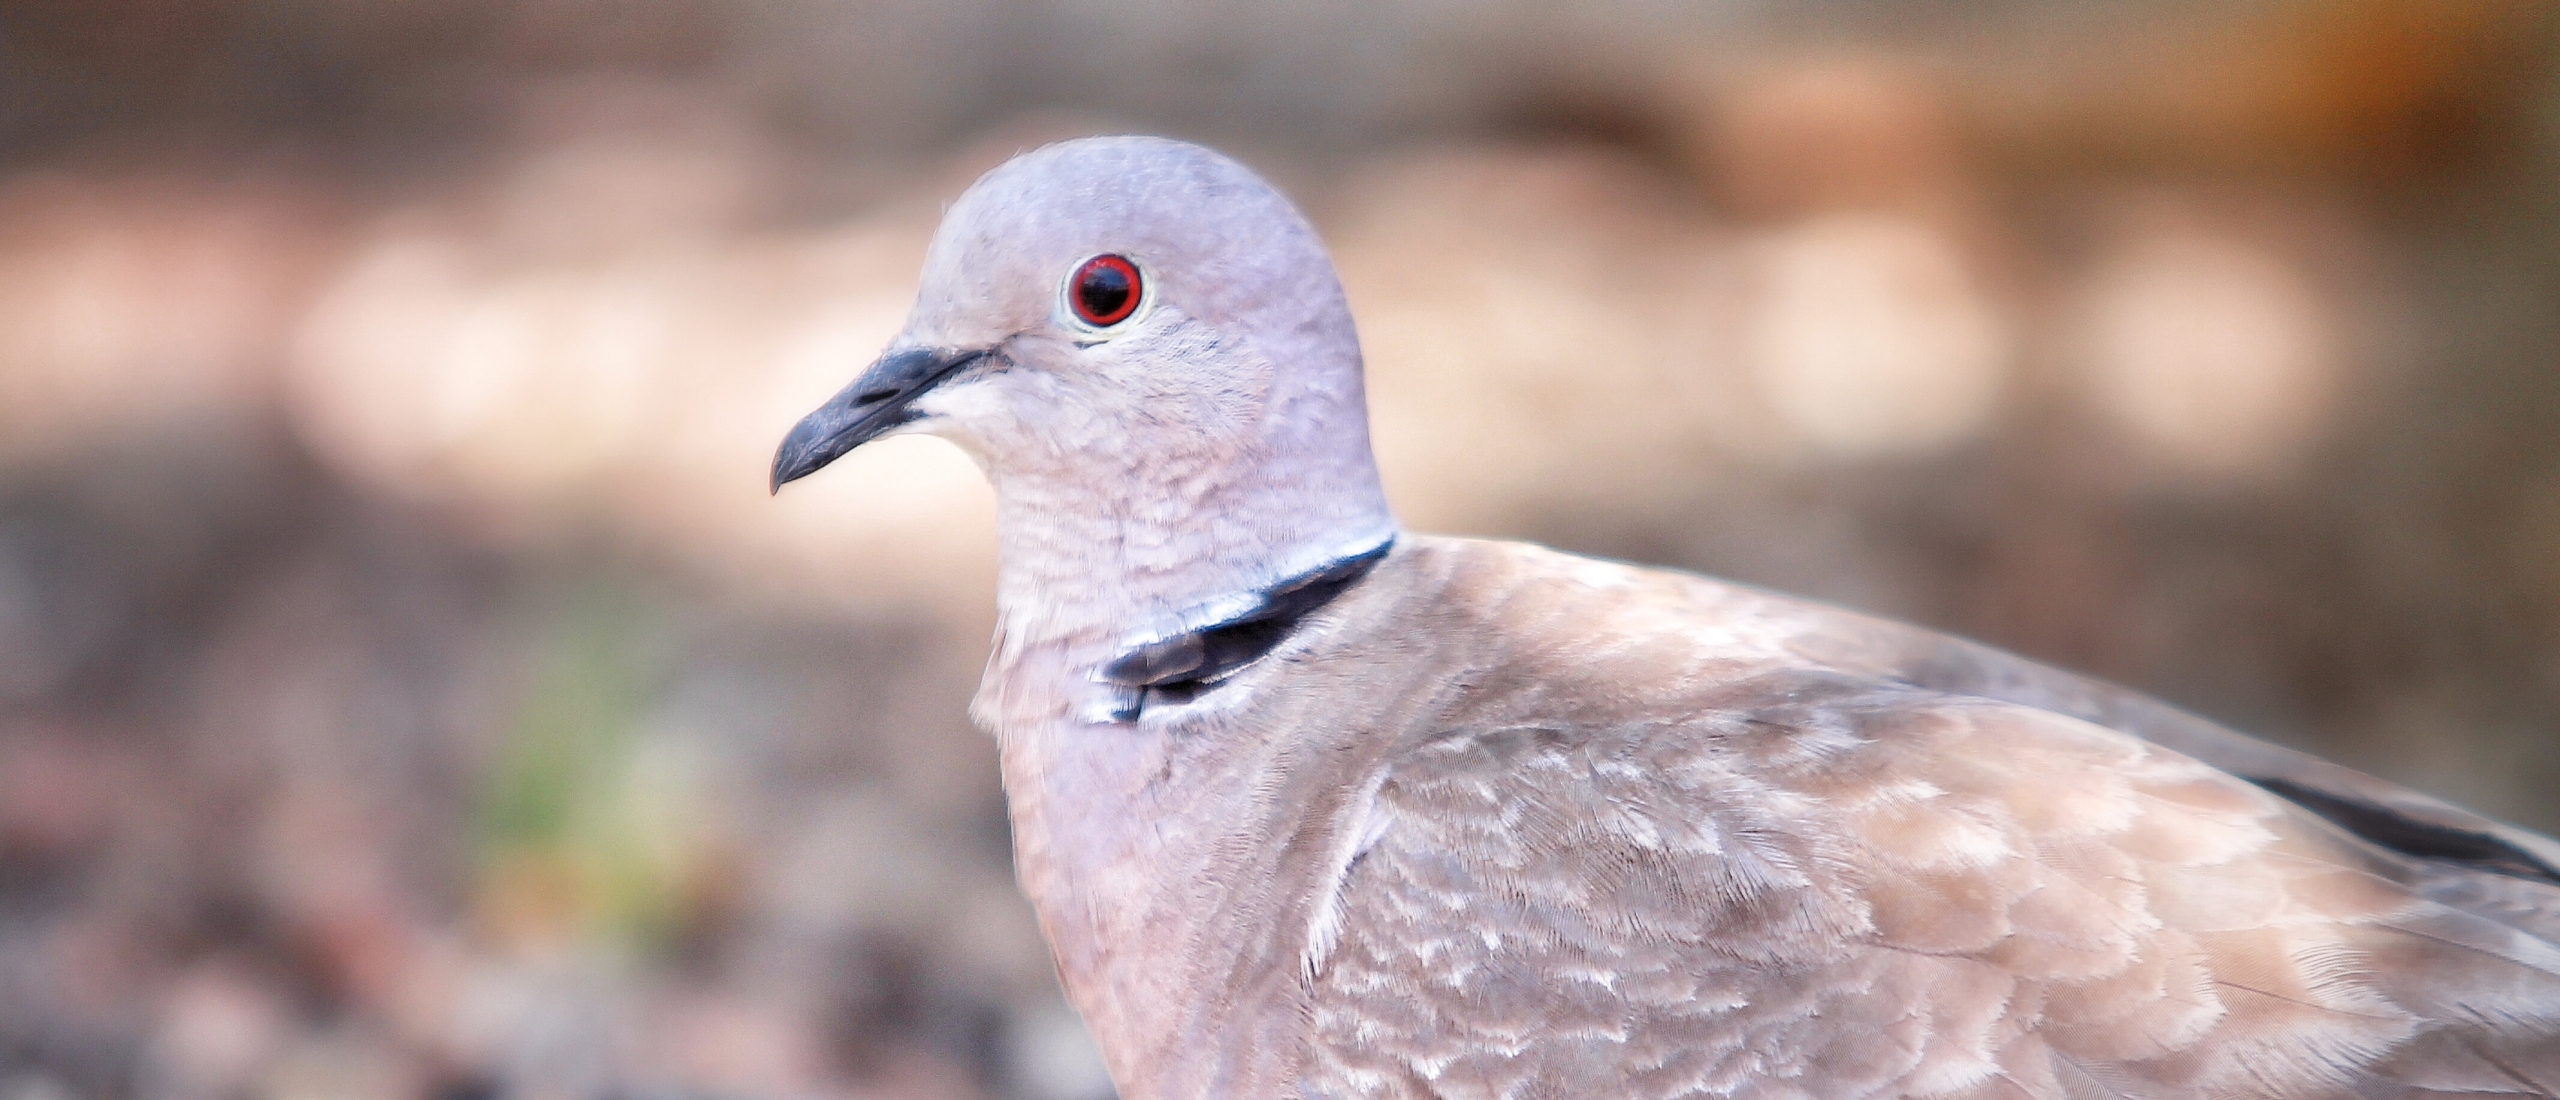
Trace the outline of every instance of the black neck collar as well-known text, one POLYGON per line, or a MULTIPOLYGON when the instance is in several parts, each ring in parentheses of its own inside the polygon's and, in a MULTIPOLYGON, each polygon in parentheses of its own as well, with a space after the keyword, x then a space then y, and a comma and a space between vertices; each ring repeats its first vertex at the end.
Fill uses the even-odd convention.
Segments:
POLYGON ((1100 678, 1125 690, 1126 698, 1115 716, 1134 720, 1150 691, 1176 702, 1186 701, 1264 655, 1290 636, 1301 622, 1359 581, 1393 547, 1392 537, 1380 545, 1262 589, 1254 606, 1236 616, 1178 635, 1140 645, 1121 654, 1103 667, 1100 678))

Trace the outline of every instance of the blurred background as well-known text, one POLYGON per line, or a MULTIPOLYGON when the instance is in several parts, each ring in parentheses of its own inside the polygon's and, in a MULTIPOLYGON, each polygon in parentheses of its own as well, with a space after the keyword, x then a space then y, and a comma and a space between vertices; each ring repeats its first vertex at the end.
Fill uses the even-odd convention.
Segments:
POLYGON ((768 456, 788 424, 851 378, 899 324, 939 205, 1010 151, 1076 133, 1141 130, 1216 142, 1296 194, 1334 244, 1368 346, 1381 462, 1408 523, 1707 570, 1985 638, 2546 830, 2560 823, 2560 11, 2532 0, 1352 2, 942 4, 936 0, 11 0, 0 8, 0 1098, 1101 1098, 1109 1091, 1012 885, 992 747, 963 717, 992 623, 992 501, 965 459, 938 442, 895 440, 768 499, 768 456))

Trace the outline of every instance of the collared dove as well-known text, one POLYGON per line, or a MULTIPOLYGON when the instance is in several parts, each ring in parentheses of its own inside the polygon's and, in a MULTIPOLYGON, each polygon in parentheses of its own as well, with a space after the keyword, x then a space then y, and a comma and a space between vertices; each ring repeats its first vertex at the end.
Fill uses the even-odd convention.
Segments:
POLYGON ((999 494, 1001 626, 972 715, 999 739, 1021 883, 1035 905, 1064 983, 1126 1097, 2334 1098, 2560 1097, 2560 845, 2087 680, 1949 637, 1713 580, 1504 543, 1403 534, 1386 506, 1368 444, 1360 348, 1329 258, 1303 216, 1251 171, 1207 149, 1155 138, 1104 138, 1050 145, 994 169, 952 204, 932 244, 910 321, 876 364, 792 431, 775 459, 776 488, 885 433, 932 432, 973 454, 999 494))

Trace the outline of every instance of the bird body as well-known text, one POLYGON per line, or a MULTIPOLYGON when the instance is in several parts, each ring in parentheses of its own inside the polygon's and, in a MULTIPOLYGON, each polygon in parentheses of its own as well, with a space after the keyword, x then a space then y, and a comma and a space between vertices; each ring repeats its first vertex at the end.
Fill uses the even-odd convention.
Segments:
POLYGON ((795 430, 776 459, 776 487, 889 430, 931 431, 957 441, 986 467, 1000 498, 999 636, 972 715, 999 738, 1018 864, 1067 989, 1127 1097, 2267 1098, 2560 1097, 2560 845, 2083 679, 1952 638, 1736 585, 1509 544, 1403 534, 1387 512, 1368 450, 1357 340, 1322 246, 1284 199, 1223 156, 1156 139, 1091 139, 1029 153, 984 178, 946 214, 907 334, 862 378, 795 430))
POLYGON ((1922 631, 1713 581, 1497 543, 1408 537, 1368 578, 1278 648, 1195 703, 1107 726, 1006 710, 1012 669, 993 669, 980 716, 1001 730, 1022 871, 1079 1010, 1110 1036, 1118 1079, 1154 1083, 1143 1095, 1430 1097, 1615 1095, 1657 1097, 2550 1095, 2560 1078, 2560 886, 2473 871, 2503 906, 2429 894, 2427 869, 2211 765, 2099 723, 2135 701, 2076 678, 1922 631))

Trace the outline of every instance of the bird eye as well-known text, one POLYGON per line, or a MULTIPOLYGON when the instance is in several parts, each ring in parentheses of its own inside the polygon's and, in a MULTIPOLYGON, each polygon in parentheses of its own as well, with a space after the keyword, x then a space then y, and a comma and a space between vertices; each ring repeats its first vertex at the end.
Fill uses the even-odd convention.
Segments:
POLYGON ((1142 298, 1141 273, 1131 261, 1121 255, 1103 254, 1088 259, 1076 268, 1069 281, 1067 298, 1076 317, 1086 324, 1098 328, 1107 328, 1128 319, 1136 310, 1142 298))

